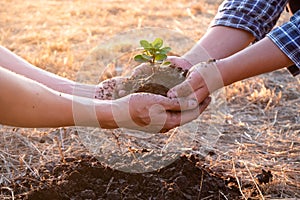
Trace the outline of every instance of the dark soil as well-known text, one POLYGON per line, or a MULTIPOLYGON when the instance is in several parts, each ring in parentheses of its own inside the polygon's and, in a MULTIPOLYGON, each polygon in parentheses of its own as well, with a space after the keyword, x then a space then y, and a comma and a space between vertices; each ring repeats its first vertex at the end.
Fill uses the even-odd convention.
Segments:
POLYGON ((126 173, 107 168, 101 164, 98 160, 93 157, 84 155, 78 158, 65 158, 66 162, 58 164, 51 162, 45 164, 38 169, 39 178, 33 176, 29 173, 22 177, 14 180, 11 187, 15 192, 17 199, 45 200, 76 199, 76 200, 87 199, 110 199, 114 200, 121 199, 215 199, 240 199, 241 197, 239 190, 236 186, 234 179, 230 177, 226 178, 214 174, 208 169, 201 165, 201 160, 193 156, 189 157, 183 156, 170 165, 158 171, 149 173, 137 174, 126 173))

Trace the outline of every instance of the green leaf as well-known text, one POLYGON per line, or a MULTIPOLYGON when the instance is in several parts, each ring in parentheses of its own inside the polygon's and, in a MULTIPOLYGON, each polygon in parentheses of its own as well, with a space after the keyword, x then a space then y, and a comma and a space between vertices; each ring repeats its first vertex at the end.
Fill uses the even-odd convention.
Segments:
POLYGON ((156 62, 157 61, 161 61, 167 58, 167 55, 163 54, 157 54, 155 57, 156 62))
POLYGON ((148 49, 152 48, 152 46, 148 41, 144 40, 140 40, 140 44, 144 49, 148 49))
POLYGON ((163 40, 161 38, 157 38, 152 42, 152 46, 157 49, 161 48, 163 44, 163 40))
POLYGON ((148 60, 152 60, 153 57, 145 54, 140 55, 144 58, 142 59, 148 60))
POLYGON ((143 56, 139 54, 140 55, 136 55, 134 58, 135 61, 138 62, 142 62, 140 63, 147 62, 149 61, 143 57, 143 56))
POLYGON ((165 47, 161 49, 160 50, 161 55, 162 54, 166 54, 171 51, 171 48, 169 47, 165 47))

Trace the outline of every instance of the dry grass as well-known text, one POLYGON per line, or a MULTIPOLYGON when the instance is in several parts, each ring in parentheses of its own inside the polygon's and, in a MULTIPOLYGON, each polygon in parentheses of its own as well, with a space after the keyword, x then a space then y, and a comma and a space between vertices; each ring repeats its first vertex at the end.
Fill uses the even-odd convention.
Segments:
MULTIPOLYGON (((98 0, 90 1, 76 0, 78 1, 54 0, 41 1, 1 0, 0 5, 0 44, 8 48, 37 66, 70 79, 74 79, 84 60, 91 50, 101 42, 120 32, 143 27, 160 27, 178 30, 196 41, 205 31, 216 10, 219 1, 212 1, 164 0, 151 4, 150 0, 140 1, 126 1, 118 0, 102 1, 98 0)), ((226 175, 233 175, 238 178, 245 197, 253 196, 256 190, 256 199, 293 198, 300 197, 299 189, 300 185, 300 116, 299 112, 300 100, 300 80, 293 78, 284 70, 257 77, 234 84, 226 89, 228 104, 230 111, 221 129, 222 135, 215 147, 211 147, 215 153, 206 158, 206 163, 213 171, 226 175), (261 172, 262 168, 271 170, 274 176, 274 181, 270 184, 257 187, 253 184, 255 175, 261 172), (245 188, 250 183, 251 187, 245 188)), ((65 157, 86 153, 86 149, 81 144, 76 133, 72 128, 48 129, 24 129, 12 128, 3 126, 0 130, 0 181, 1 189, 0 198, 9 199, 15 195, 11 190, 11 196, 2 196, 3 192, 11 189, 6 187, 15 177, 30 173, 39 177, 36 169, 43 163, 47 161, 57 162, 61 160, 60 148, 65 157)))
MULTIPOLYGON (((227 88, 227 92, 229 104, 231 110, 227 125, 223 128, 225 129, 223 137, 217 142, 218 150, 215 157, 211 157, 210 163, 212 168, 217 171, 223 171, 227 174, 233 174, 233 165, 235 166, 237 177, 241 178, 241 181, 244 185, 253 181, 252 176, 261 173, 261 169, 271 170, 274 177, 273 183, 260 187, 261 192, 268 197, 275 197, 271 194, 278 194, 277 198, 295 197, 299 197, 300 179, 300 159, 299 161, 300 147, 299 105, 300 101, 299 96, 299 79, 293 79, 286 71, 282 70, 243 81, 235 84, 227 88)), ((254 188, 249 188, 249 191, 245 190, 245 196, 250 195, 254 188)))

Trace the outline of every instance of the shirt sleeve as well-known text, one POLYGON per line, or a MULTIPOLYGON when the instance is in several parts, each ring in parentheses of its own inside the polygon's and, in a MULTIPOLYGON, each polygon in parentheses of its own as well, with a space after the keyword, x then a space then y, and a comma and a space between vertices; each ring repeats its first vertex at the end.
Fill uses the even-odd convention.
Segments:
POLYGON ((267 35, 289 58, 293 61, 295 65, 288 68, 291 73, 295 76, 299 74, 300 74, 300 10, 294 14, 291 18, 290 21, 276 28, 267 35))
POLYGON ((289 0, 225 0, 220 6, 217 14, 211 25, 213 26, 220 25, 241 29, 245 30, 252 33, 257 40, 262 39, 266 34, 272 30, 285 7, 288 1, 289 0))

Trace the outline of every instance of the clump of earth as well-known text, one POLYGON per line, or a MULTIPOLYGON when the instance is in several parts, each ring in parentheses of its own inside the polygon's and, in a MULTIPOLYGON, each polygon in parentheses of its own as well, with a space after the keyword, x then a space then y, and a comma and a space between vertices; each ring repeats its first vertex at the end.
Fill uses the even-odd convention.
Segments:
MULTIPOLYGON (((122 88, 126 91, 126 95, 127 94, 142 92, 146 92, 166 96, 169 89, 179 84, 185 80, 187 72, 187 70, 183 70, 180 68, 176 68, 173 66, 163 66, 147 64, 148 65, 143 67, 148 67, 152 70, 144 70, 147 72, 126 79, 122 82, 123 86, 122 88)), ((114 97, 116 98, 120 98, 119 94, 115 92, 114 97)))

